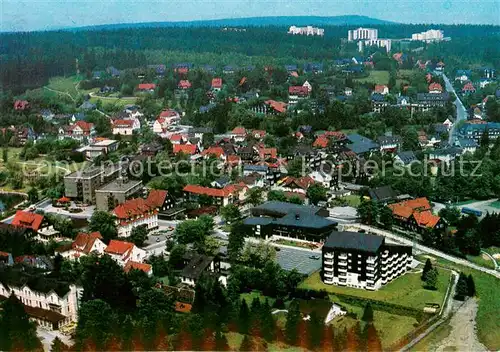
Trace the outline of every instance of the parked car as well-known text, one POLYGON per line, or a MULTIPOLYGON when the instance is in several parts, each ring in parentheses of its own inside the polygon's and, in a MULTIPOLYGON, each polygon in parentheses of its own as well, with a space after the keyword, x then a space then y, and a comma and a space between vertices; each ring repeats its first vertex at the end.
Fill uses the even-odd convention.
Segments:
POLYGON ((319 260, 320 258, 320 256, 318 255, 312 255, 308 258, 315 260, 319 260))

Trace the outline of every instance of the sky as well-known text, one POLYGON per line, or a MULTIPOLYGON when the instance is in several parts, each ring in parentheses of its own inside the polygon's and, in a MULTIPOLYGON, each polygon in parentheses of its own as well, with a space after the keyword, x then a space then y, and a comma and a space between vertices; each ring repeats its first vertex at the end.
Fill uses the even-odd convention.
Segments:
POLYGON ((441 23, 445 24, 464 23, 500 25, 500 0, 329 0, 161 0, 0 0, 0 31, 21 31, 42 30, 66 27, 74 27, 103 24, 141 22, 172 21, 184 21, 262 16, 302 16, 313 15, 317 16, 362 15, 404 23, 441 23))

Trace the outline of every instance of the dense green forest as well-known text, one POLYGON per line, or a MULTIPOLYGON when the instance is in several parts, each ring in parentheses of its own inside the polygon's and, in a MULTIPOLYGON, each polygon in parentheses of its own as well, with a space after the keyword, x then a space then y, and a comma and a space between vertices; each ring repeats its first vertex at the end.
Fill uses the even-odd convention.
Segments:
MULTIPOLYGON (((111 65, 119 69, 139 67, 149 64, 171 64, 188 61, 194 64, 226 65, 231 64, 240 66, 251 64, 270 65, 314 61, 329 62, 340 57, 351 57, 356 54, 355 44, 347 44, 341 39, 346 38, 348 27, 327 26, 324 37, 287 36, 285 27, 251 27, 245 32, 222 31, 218 28, 136 28, 113 30, 33 32, 25 33, 0 33, 0 89, 11 90, 16 93, 46 84, 50 77, 74 75, 75 63, 78 58, 80 70, 87 73, 99 69, 104 69, 111 65)), ((481 63, 500 68, 500 26, 440 26, 453 41, 427 45, 422 58, 447 58, 450 67, 481 63)), ((429 26, 419 25, 378 25, 379 36, 390 38, 409 38, 412 33, 426 30, 429 26)), ((393 50, 399 50, 399 44, 395 43, 393 50)), ((422 43, 411 43, 410 49, 422 43)))

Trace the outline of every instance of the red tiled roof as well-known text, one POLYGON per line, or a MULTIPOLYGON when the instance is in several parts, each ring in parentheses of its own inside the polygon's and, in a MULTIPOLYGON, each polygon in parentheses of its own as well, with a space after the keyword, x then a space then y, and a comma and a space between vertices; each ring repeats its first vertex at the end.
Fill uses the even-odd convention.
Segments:
POLYGON ((6 252, 0 251, 0 257, 9 257, 10 253, 6 252))
POLYGON ((112 123, 113 127, 133 127, 134 122, 133 120, 117 119, 115 120, 113 120, 112 123))
POLYGON ((158 208, 162 206, 163 205, 168 194, 168 190, 151 190, 148 195, 146 202, 150 207, 154 208, 158 208))
POLYGON ((202 154, 204 156, 210 156, 212 155, 216 157, 217 158, 222 157, 220 156, 224 155, 224 150, 222 147, 218 147, 212 146, 203 151, 202 154))
POLYGON ((94 125, 93 123, 89 123, 85 121, 79 120, 81 121, 78 121, 74 124, 69 126, 68 129, 68 131, 72 131, 78 126, 85 134, 89 134, 94 127, 94 125))
POLYGON ((177 68, 174 70, 178 73, 183 74, 187 74, 189 71, 190 70, 186 67, 179 67, 181 68, 177 68))
POLYGON ((213 78, 211 84, 212 88, 222 88, 222 78, 213 78))
POLYGON ((385 85, 375 85, 375 87, 374 91, 377 93, 383 93, 385 89, 389 88, 385 85))
POLYGON ((140 270, 146 273, 147 274, 151 272, 152 268, 153 267, 149 264, 145 263, 141 263, 130 260, 126 263, 126 264, 124 268, 125 273, 127 273, 133 269, 140 270))
POLYGON ((19 226, 25 228, 29 228, 35 231, 39 230, 44 218, 42 215, 34 213, 27 212, 20 210, 18 210, 15 215, 12 221, 12 225, 19 226))
POLYGON ((431 211, 427 210, 426 211, 418 212, 413 213, 413 217, 414 217, 418 225, 422 227, 433 228, 434 228, 439 221, 441 217, 434 215, 431 211))
POLYGON ((247 81, 247 78, 246 77, 242 77, 239 83, 240 87, 241 86, 247 81))
POLYGON ((290 76, 297 78, 299 77, 298 73, 296 71, 292 71, 291 73, 290 71, 290 76))
POLYGON ((442 92, 442 87, 439 83, 435 82, 434 82, 429 85, 429 91, 437 91, 442 92))
POLYGON ((322 148, 326 148, 328 146, 329 140, 328 138, 323 135, 321 136, 320 136, 314 141, 313 146, 314 147, 322 148))
POLYGON ((56 201, 59 203, 67 203, 71 201, 71 199, 67 197, 64 196, 60 198, 56 201))
POLYGON ((16 100, 14 103, 14 109, 17 110, 22 110, 26 109, 29 105, 29 102, 25 100, 16 100))
POLYGON ((190 304, 177 301, 175 303, 175 310, 178 312, 183 313, 187 313, 191 312, 192 306, 191 304, 190 304))
POLYGON ((275 148, 258 148, 259 156, 262 159, 266 159, 271 158, 275 159, 277 156, 277 149, 275 148))
POLYGON ((243 127, 235 127, 232 131, 231 133, 235 135, 246 135, 247 133, 245 128, 243 127))
POLYGON ((134 248, 134 244, 129 242, 122 241, 116 240, 111 240, 108 246, 106 247, 105 252, 107 253, 118 254, 122 255, 131 250, 134 248))
POLYGON ((296 95, 305 96, 309 95, 309 91, 307 87, 301 86, 290 86, 288 91, 290 95, 296 95))
POLYGON ((274 100, 269 100, 265 101, 265 104, 270 106, 273 109, 280 113, 282 113, 286 112, 287 104, 283 102, 279 102, 274 100))
POLYGON ((228 189, 226 185, 226 187, 222 189, 218 189, 200 186, 198 185, 186 185, 183 190, 184 192, 196 194, 201 195, 206 195, 212 197, 222 197, 222 198, 226 197, 230 195, 230 189, 228 189))
POLYGON ((83 252, 88 254, 92 248, 92 247, 97 239, 101 239, 102 241, 102 235, 98 232, 95 232, 91 233, 79 233, 73 242, 71 246, 72 249, 83 252))
POLYGON ((467 82, 469 83, 466 83, 462 89, 462 91, 474 91, 476 90, 474 86, 473 86, 471 82, 467 82))
POLYGON ((118 205, 113 211, 114 215, 118 218, 124 220, 132 218, 146 214, 152 210, 145 200, 141 198, 136 198, 125 201, 123 204, 118 205))
POLYGON ((191 86, 191 82, 190 84, 189 80, 180 80, 179 84, 178 85, 179 88, 182 89, 189 89, 191 86))
POLYGON ((156 89, 156 84, 150 83, 141 83, 143 84, 139 84, 137 87, 138 90, 152 90, 156 89))
POLYGON ((180 153, 181 152, 185 154, 192 155, 196 154, 197 150, 197 146, 193 144, 183 144, 185 145, 179 144, 174 144, 173 147, 173 153, 176 154, 180 153))
POLYGON ((415 212, 429 211, 431 208, 430 204, 427 198, 423 197, 419 198, 391 204, 387 206, 392 210, 394 215, 407 219, 415 212))
POLYGON ((227 163, 233 166, 237 165, 241 162, 241 158, 237 155, 228 155, 227 159, 227 163))
POLYGON ((170 136, 169 140, 172 141, 182 141, 184 138, 185 137, 181 134, 174 134, 170 136))
POLYGON ((281 183, 283 187, 288 187, 292 185, 294 185, 301 189, 306 190, 310 186, 315 183, 314 179, 313 179, 309 176, 305 176, 298 178, 290 176, 288 176, 283 179, 281 183))
POLYGON ((161 112, 159 116, 161 118, 165 118, 176 117, 180 115, 175 110, 171 109, 166 109, 161 112))

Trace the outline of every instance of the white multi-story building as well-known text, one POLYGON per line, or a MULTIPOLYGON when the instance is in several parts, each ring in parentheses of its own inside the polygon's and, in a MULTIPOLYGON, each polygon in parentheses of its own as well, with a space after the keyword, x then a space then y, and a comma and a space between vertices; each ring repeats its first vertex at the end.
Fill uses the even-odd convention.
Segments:
POLYGON ((48 289, 49 285, 43 285, 43 290, 38 290, 30 287, 26 284, 22 286, 9 285, 4 283, 0 283, 0 295, 6 298, 13 294, 24 304, 26 311, 32 320, 36 321, 39 325, 52 330, 56 330, 65 325, 71 322, 76 322, 78 318, 79 302, 84 289, 73 284, 65 287, 59 285, 54 289, 48 289))
POLYGON ((292 26, 289 29, 288 34, 296 35, 317 36, 324 36, 324 29, 311 26, 302 27, 292 26))
POLYGON ((104 251, 106 255, 107 254, 111 256, 120 266, 125 267, 128 262, 130 261, 138 263, 142 263, 146 259, 147 253, 146 251, 136 246, 132 243, 123 241, 115 240, 111 240, 109 244, 104 251))
POLYGON ((412 260, 412 246, 385 244, 385 237, 355 232, 341 232, 333 231, 324 244, 322 251, 322 279, 325 284, 330 284, 371 290, 375 290, 401 275, 410 269, 412 260))
POLYGON ((441 30, 437 30, 431 29, 429 30, 424 32, 412 34, 412 40, 415 41, 423 41, 425 42, 440 41, 444 40, 444 32, 441 30))
POLYGON ((392 44, 392 40, 390 39, 369 39, 367 40, 362 40, 358 41, 358 52, 362 52, 364 47, 367 46, 376 46, 380 48, 385 48, 388 53, 391 51, 392 44))
POLYGON ((367 40, 377 40, 378 38, 378 31, 377 29, 369 28, 364 28, 360 27, 360 28, 348 31, 348 41, 367 40))
POLYGON ((72 244, 67 248, 62 248, 58 251, 60 255, 64 258, 68 260, 76 260, 83 256, 85 256, 94 253, 99 255, 103 254, 106 247, 106 244, 102 241, 103 237, 99 232, 94 232, 92 233, 82 233, 78 234, 72 244))

